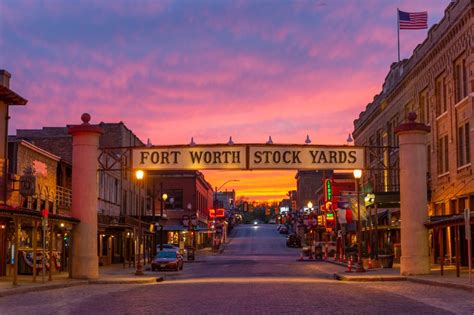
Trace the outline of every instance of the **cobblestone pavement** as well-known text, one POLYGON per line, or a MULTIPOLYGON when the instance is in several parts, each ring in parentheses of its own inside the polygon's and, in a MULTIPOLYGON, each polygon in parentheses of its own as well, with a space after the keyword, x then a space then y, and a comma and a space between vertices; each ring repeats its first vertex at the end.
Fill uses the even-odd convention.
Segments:
POLYGON ((248 226, 242 225, 235 230, 232 240, 221 254, 202 258, 194 263, 187 263, 182 272, 160 272, 166 278, 163 283, 143 285, 91 285, 31 293, 0 298, 0 314, 156 314, 274 314, 315 313, 356 314, 364 313, 379 314, 474 314, 474 294, 465 291, 405 282, 348 283, 333 280, 331 275, 342 267, 322 262, 297 262, 298 250, 286 248, 284 237, 277 234, 275 225, 248 226))

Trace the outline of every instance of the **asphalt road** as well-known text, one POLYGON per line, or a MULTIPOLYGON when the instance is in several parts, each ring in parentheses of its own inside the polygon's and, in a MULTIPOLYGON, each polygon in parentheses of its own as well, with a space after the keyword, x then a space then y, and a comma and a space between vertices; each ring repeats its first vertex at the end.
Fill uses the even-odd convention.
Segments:
POLYGON ((474 294, 460 290, 441 288, 407 282, 355 283, 338 282, 332 279, 333 272, 340 267, 322 262, 297 262, 298 249, 286 248, 284 236, 277 234, 275 225, 241 225, 234 230, 232 238, 222 254, 202 256, 195 263, 186 263, 183 272, 160 272, 166 279, 162 283, 147 285, 91 285, 39 292, 0 298, 0 314, 271 314, 331 313, 340 314, 359 314, 363 313, 380 314, 474 314, 474 294))

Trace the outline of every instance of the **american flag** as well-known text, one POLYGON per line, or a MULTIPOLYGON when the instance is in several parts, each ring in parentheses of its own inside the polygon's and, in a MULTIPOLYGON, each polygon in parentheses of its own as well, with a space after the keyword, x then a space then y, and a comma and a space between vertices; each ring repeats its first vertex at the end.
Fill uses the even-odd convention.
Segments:
POLYGON ((427 29, 428 27, 427 23, 428 15, 426 11, 422 12, 406 12, 398 10, 399 20, 399 28, 402 29, 427 29))

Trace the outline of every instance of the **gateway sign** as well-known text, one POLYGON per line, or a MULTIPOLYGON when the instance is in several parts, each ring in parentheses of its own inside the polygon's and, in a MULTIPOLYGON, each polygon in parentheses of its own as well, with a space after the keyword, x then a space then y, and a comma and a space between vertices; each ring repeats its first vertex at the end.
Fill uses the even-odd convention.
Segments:
POLYGON ((143 148, 133 148, 132 153, 132 165, 133 169, 154 170, 254 170, 266 170, 275 169, 288 170, 297 169, 301 170, 338 169, 360 169, 364 167, 364 149, 359 147, 345 146, 287 145, 264 145, 247 144, 243 145, 211 145, 189 146, 159 146, 143 148))

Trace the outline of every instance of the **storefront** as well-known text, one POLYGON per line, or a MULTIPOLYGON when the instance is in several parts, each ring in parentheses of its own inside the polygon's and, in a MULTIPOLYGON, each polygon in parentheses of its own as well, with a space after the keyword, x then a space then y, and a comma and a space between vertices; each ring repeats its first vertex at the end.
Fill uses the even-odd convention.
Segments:
MULTIPOLYGON (((468 266, 468 243, 466 239, 464 216, 463 214, 455 214, 453 215, 431 216, 429 220, 425 225, 429 229, 430 251, 431 251, 432 263, 441 265, 441 271, 443 266, 455 265, 458 269, 462 266, 468 266)), ((474 237, 474 211, 471 211, 470 219, 471 231, 471 239, 474 237)), ((473 252, 474 248, 473 243, 472 245, 471 252, 473 252)))
POLYGON ((32 275, 34 280, 44 269, 50 280, 53 275, 63 272, 68 272, 70 263, 69 260, 69 250, 72 242, 71 233, 74 226, 79 221, 70 217, 54 214, 50 214, 48 218, 48 224, 43 227, 41 215, 38 211, 20 208, 15 209, 10 207, 2 206, 0 210, 0 276, 6 276, 15 278, 19 275, 32 275), (43 268, 43 257, 45 258, 43 268))

